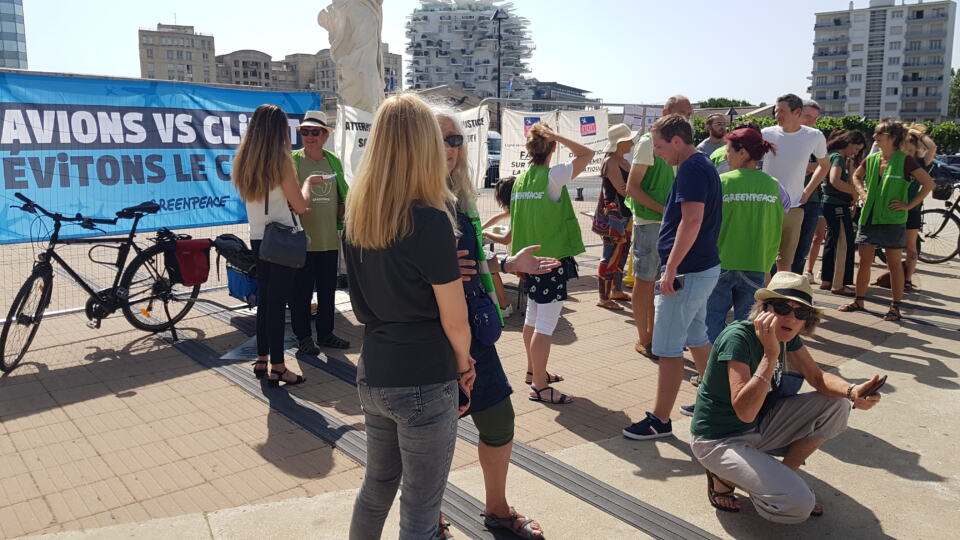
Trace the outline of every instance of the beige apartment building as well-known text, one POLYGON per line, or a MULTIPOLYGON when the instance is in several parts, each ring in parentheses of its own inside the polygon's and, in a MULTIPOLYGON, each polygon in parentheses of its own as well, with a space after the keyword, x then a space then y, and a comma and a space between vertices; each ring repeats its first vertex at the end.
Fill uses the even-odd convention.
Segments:
POLYGON ((141 78, 208 83, 216 82, 217 77, 213 35, 197 33, 192 26, 158 24, 156 29, 140 28, 139 33, 139 50, 141 73, 141 78))
MULTIPOLYGON (((330 93, 337 93, 337 74, 335 64, 328 49, 322 49, 315 54, 297 53, 285 56, 283 60, 273 61, 267 53, 253 50, 243 50, 217 56, 217 82, 224 84, 232 84, 264 87, 314 90, 330 93)), ((390 53, 388 44, 383 43, 384 87, 385 91, 398 90, 402 87, 402 55, 390 53)))

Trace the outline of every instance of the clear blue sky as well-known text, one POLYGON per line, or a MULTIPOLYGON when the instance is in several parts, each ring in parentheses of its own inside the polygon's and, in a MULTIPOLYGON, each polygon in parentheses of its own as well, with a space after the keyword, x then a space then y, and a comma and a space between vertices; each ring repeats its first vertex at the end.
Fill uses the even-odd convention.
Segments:
MULTIPOLYGON (((673 93, 685 93, 695 101, 713 96, 772 102, 777 95, 790 91, 805 96, 812 64, 814 12, 846 9, 848 0, 807 0, 803 2, 760 0, 672 0, 668 2, 639 0, 515 0, 517 14, 528 18, 536 49, 530 63, 533 77, 586 89, 607 102, 660 102, 673 93)), ((313 52, 328 47, 326 31, 316 24, 316 15, 329 1, 251 0, 171 0, 143 3, 127 0, 25 0, 24 6, 29 66, 31 70, 139 77, 137 28, 175 22, 215 36, 218 55, 243 48, 261 50, 278 59, 295 52, 313 52)), ((384 0, 383 39, 394 53, 405 49, 405 17, 420 3, 416 0, 384 0)), ((953 66, 960 64, 960 39, 954 42, 953 66)), ((856 7, 865 7, 868 0, 856 0, 856 7)))

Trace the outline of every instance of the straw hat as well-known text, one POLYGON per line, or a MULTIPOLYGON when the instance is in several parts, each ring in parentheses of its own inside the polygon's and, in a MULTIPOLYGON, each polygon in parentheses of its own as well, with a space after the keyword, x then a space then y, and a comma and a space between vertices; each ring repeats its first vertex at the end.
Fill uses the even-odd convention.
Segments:
POLYGON ((616 151, 617 145, 621 142, 628 140, 634 140, 639 132, 635 131, 631 131, 630 127, 625 124, 622 123, 611 126, 608 130, 608 145, 601 151, 604 153, 611 153, 616 151))
POLYGON ((819 314, 824 311, 813 304, 813 293, 811 285, 806 277, 790 272, 783 271, 775 274, 767 286, 756 291, 755 296, 756 301, 764 301, 774 299, 791 300, 802 304, 815 310, 819 314))
POLYGON ((303 121, 295 128, 299 131, 303 127, 320 127, 331 133, 334 131, 333 127, 328 124, 326 115, 323 111, 310 110, 305 113, 303 121))

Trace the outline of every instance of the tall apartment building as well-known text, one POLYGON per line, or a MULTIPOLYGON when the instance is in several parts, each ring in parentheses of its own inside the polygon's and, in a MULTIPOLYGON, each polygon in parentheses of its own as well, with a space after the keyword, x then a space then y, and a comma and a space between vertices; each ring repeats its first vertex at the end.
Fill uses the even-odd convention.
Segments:
POLYGON ((27 69, 26 44, 22 0, 0 0, 0 67, 23 69, 27 69))
MULTIPOLYGON (((273 61, 269 54, 254 50, 242 50, 216 56, 217 72, 217 83, 305 90, 316 90, 328 93, 337 93, 337 69, 328 49, 323 49, 315 54, 297 53, 285 56, 283 60, 273 61)), ((400 89, 402 72, 402 55, 389 53, 389 46, 383 42, 384 90, 400 89)))
POLYGON ((896 117, 906 121, 942 121, 947 119, 953 43, 956 17, 956 3, 951 0, 906 4, 904 0, 870 0, 867 8, 856 9, 851 1, 848 10, 817 13, 816 18, 812 77, 809 92, 822 106, 822 114, 831 116, 856 115, 872 119, 896 117))
POLYGON ((534 48, 530 39, 527 19, 513 14, 513 4, 496 2, 492 0, 421 0, 421 6, 412 12, 406 27, 408 40, 407 52, 412 58, 407 75, 407 87, 413 89, 423 89, 443 85, 458 87, 482 98, 497 96, 498 66, 498 54, 501 61, 500 82, 501 97, 529 97, 532 92, 531 83, 522 76, 530 71, 527 62, 534 48), (491 20, 498 9, 506 17, 499 22, 491 20), (498 23, 500 36, 498 49, 498 23))
POLYGON ((211 83, 216 81, 217 75, 213 36, 196 32, 193 26, 158 24, 156 29, 139 29, 139 46, 141 73, 141 78, 211 83))

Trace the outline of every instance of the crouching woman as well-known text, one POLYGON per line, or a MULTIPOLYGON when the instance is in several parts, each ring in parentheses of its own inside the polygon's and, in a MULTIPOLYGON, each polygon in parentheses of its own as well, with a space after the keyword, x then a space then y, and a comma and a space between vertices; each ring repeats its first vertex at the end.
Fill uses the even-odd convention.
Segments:
POLYGON ((880 379, 877 375, 859 386, 820 369, 801 340, 800 334, 810 335, 818 325, 821 311, 813 305, 810 285, 804 277, 787 271, 775 274, 767 288, 758 289, 749 321, 734 321, 723 330, 714 344, 698 394, 691 430, 693 454, 707 470, 709 503, 721 511, 738 512, 741 506, 734 493, 737 488, 749 493, 757 512, 767 520, 780 523, 799 523, 824 512, 812 491, 796 472, 804 461, 825 442, 846 430, 850 408, 870 409, 880 400, 878 395, 864 397, 868 389, 880 379), (801 375, 816 391, 797 394, 802 382, 801 375), (772 455, 784 456, 781 462, 772 455))

